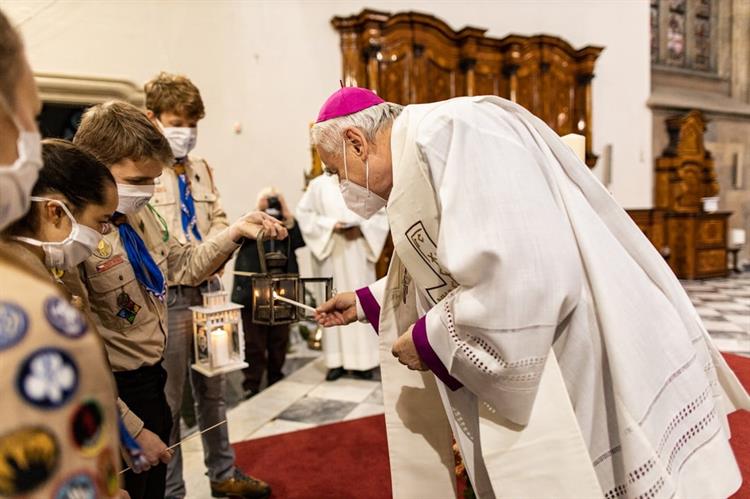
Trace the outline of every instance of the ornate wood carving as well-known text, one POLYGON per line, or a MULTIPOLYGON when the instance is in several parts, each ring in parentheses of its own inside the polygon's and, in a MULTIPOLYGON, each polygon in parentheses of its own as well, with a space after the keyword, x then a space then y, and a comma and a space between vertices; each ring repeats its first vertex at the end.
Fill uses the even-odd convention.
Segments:
POLYGON ((655 160, 655 186, 654 190, 655 208, 651 210, 628 210, 629 214, 663 253, 663 247, 656 242, 661 238, 668 249, 670 265, 679 278, 692 279, 723 276, 727 275, 727 233, 729 212, 706 213, 702 211, 702 197, 717 196, 719 189, 710 152, 705 149, 704 136, 706 121, 699 111, 692 111, 686 114, 672 117, 666 121, 670 142, 661 156, 655 160))
POLYGON ((670 140, 661 157, 656 159, 655 172, 655 208, 690 213, 697 213, 701 211, 701 198, 718 195, 719 188, 714 167, 714 161, 709 151, 705 149, 703 137, 707 122, 700 111, 692 111, 684 115, 675 116, 667 120, 666 124, 670 140))
POLYGON ((456 31, 434 16, 414 12, 390 13, 364 9, 360 14, 347 17, 335 17, 331 23, 340 34, 345 84, 369 87, 387 100, 404 104, 431 102, 466 95, 497 95, 519 103, 544 120, 561 135, 576 133, 586 136, 586 164, 594 167, 597 157, 592 150, 592 102, 591 87, 596 59, 603 48, 588 46, 577 50, 560 38, 544 35, 530 36, 509 35, 501 39, 487 37, 485 29, 469 27, 456 31))

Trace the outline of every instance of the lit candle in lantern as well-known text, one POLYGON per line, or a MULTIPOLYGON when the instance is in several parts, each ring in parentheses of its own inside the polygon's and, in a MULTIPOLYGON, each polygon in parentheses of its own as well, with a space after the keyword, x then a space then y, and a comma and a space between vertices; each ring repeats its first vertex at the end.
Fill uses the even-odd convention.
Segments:
POLYGON ((210 338, 212 357, 212 361, 213 367, 218 367, 223 366, 229 363, 229 346, 228 333, 222 328, 211 331, 210 338))

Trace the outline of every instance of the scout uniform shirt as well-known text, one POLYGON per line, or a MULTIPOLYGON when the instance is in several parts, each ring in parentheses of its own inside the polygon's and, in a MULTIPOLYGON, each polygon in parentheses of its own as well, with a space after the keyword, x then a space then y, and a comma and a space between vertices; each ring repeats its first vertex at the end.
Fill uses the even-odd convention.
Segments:
MULTIPOLYGON (((89 304, 100 332, 104 339, 109 361, 113 371, 132 371, 144 366, 152 366, 161 361, 167 334, 167 309, 166 300, 161 300, 150 293, 138 282, 119 235, 119 231, 115 229, 104 237, 95 253, 79 266, 81 279, 65 279, 68 289, 83 285, 82 294, 89 304)), ((143 240, 154 260, 166 278, 179 284, 194 286, 201 283, 229 258, 238 245, 231 240, 228 228, 197 246, 183 245, 169 233, 165 223, 157 217, 150 206, 146 206, 137 213, 128 217, 128 221, 143 240)))
MULTIPOLYGON (((215 184, 211 167, 203 159, 190 156, 184 165, 178 164, 164 169, 162 175, 155 181, 155 193, 151 203, 165 220, 169 231, 183 244, 188 243, 197 244, 201 242, 190 232, 186 235, 182 221, 182 207, 178 176, 184 173, 186 181, 194 202, 195 210, 195 224, 202 240, 206 240, 229 226, 227 216, 220 202, 219 192, 215 184)), ((180 284, 170 281, 169 285, 180 284)))
POLYGON ((47 497, 117 497, 119 488, 119 444, 115 388, 98 336, 82 314, 75 308, 36 255, 19 243, 0 243, 0 390, 4 415, 0 422, 0 496, 47 497))

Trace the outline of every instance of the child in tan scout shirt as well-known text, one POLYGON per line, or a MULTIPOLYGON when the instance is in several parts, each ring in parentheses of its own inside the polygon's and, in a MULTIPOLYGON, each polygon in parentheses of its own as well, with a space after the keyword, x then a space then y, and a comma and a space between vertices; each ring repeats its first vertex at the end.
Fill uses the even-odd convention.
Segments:
MULTIPOLYGON (((0 497, 66 497, 74 493, 95 497, 128 499, 127 493, 119 490, 118 426, 114 386, 98 337, 85 318, 70 302, 68 293, 57 284, 45 263, 46 254, 40 247, 4 239, 0 240, 0 389, 4 417, 0 421, 0 497)), ((23 219, 23 235, 47 242, 61 242, 71 237, 74 221, 65 212, 66 208, 93 231, 97 225, 95 213, 113 202, 101 193, 101 197, 84 195, 71 204, 67 195, 39 189, 47 173, 43 168, 41 140, 34 117, 42 108, 20 37, 0 10, 0 231, 23 219), (56 200, 36 202, 31 195, 53 195, 56 200)), ((91 159, 92 182, 109 180, 112 200, 116 198, 113 181, 104 168, 91 159)), ((78 197, 80 185, 67 185, 69 197, 78 197)))
MULTIPOLYGON (((169 142, 175 162, 173 166, 165 169, 156 182, 152 205, 164 219, 171 234, 184 244, 197 245, 227 228, 228 222, 211 169, 205 160, 190 153, 197 142, 198 122, 205 116, 204 105, 199 90, 187 77, 162 72, 145 84, 147 114, 154 125, 160 128, 169 142)), ((169 338, 164 355, 164 366, 168 374, 165 391, 172 413, 172 430, 168 444, 172 445, 180 440, 180 414, 186 378, 189 379, 197 411, 199 429, 205 430, 226 418, 225 387, 225 375, 207 377, 190 368, 193 345, 191 306, 202 304, 201 292, 205 289, 206 283, 195 286, 169 281, 169 338)), ((203 450, 212 492, 216 495, 230 494, 241 497, 258 497, 266 494, 266 488, 234 466, 234 451, 229 444, 228 428, 225 424, 203 435, 203 450)), ((177 447, 174 457, 167 467, 166 495, 167 499, 186 497, 186 491, 182 473, 182 453, 177 447)))
POLYGON ((188 285, 198 285, 224 264, 244 237, 252 239, 262 230, 271 237, 286 237, 286 230, 278 221, 262 213, 249 213, 225 229, 198 245, 183 245, 171 234, 167 225, 149 203, 154 191, 154 181, 173 160, 168 142, 140 109, 123 102, 109 102, 92 107, 85 113, 74 140, 75 144, 94 155, 109 168, 117 182, 119 205, 112 219, 114 227, 91 257, 80 265, 80 281, 71 278, 66 281, 71 287, 80 287, 80 293, 89 304, 104 340, 117 385, 120 397, 143 423, 135 435, 154 467, 146 473, 137 474, 130 472, 125 474, 126 488, 134 498, 164 498, 166 463, 172 456, 166 449, 172 418, 164 393, 166 374, 161 364, 167 336, 167 280, 188 285))

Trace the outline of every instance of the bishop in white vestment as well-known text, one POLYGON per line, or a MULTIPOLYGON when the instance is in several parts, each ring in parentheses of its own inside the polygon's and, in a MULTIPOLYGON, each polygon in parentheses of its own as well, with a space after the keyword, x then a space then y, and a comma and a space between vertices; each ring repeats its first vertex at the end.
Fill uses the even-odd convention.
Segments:
POLYGON ((366 218, 385 205, 395 249, 387 277, 354 293, 341 293, 319 308, 318 321, 328 326, 366 318, 378 333, 393 491, 394 498, 454 497, 450 433, 458 442, 473 488, 480 498, 616 498, 727 497, 740 487, 741 476, 729 443, 728 412, 750 407, 750 399, 713 344, 682 287, 660 255, 574 152, 543 122, 518 105, 497 97, 468 97, 401 108, 364 89, 346 88, 337 91, 324 105, 311 134, 322 160, 339 178, 346 205, 366 218))
MULTIPOLYGON (((347 208, 339 189, 337 176, 321 175, 311 180, 304 195, 297 206, 295 216, 307 246, 312 252, 312 271, 314 276, 332 276, 335 289, 357 289, 376 280, 375 265, 382 251, 388 232, 388 226, 385 211, 381 210, 369 219, 364 219, 347 208)), ((378 339, 368 324, 354 323, 346 326, 333 326, 324 331, 322 345, 325 362, 330 374, 344 370, 354 371, 364 376, 371 370, 379 365, 378 339)))

